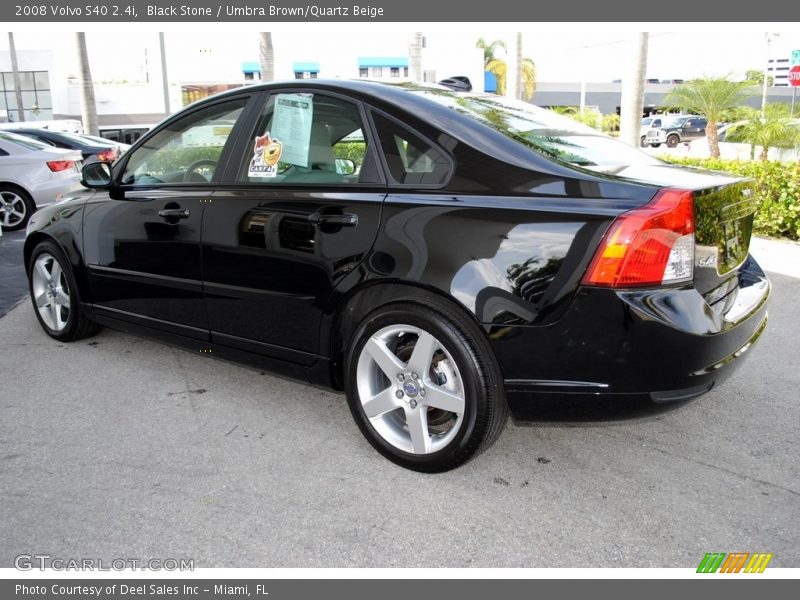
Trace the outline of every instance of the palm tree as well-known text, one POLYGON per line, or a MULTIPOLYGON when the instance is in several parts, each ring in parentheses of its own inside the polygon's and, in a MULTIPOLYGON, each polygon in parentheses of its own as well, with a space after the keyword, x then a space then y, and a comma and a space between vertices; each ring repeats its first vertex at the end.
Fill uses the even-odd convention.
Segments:
POLYGON ((761 148, 759 155, 760 160, 764 161, 768 160, 769 148, 777 148, 790 149, 800 143, 800 135, 797 128, 792 122, 788 109, 785 104, 772 103, 765 106, 764 117, 761 116, 761 111, 749 108, 745 117, 746 122, 729 134, 726 139, 730 141, 739 141, 749 143, 751 147, 750 154, 751 161, 755 158, 756 145, 761 148))
MULTIPOLYGON (((506 49, 506 45, 504 41, 498 39, 488 44, 483 38, 479 38, 476 44, 476 48, 482 49, 484 53, 484 69, 495 76, 497 84, 497 95, 504 95, 506 87, 506 75, 507 67, 506 62, 500 59, 496 58, 495 53, 498 48, 506 49)), ((534 94, 536 86, 536 69, 534 61, 529 58, 523 58, 520 62, 522 81, 524 90, 522 95, 524 100, 530 101, 534 94)))
POLYGON ((95 136, 99 135, 96 103, 84 32, 76 32, 76 44, 78 53, 79 65, 80 101, 83 126, 84 133, 95 136))
POLYGON ((274 53, 271 32, 259 32, 259 55, 261 71, 261 81, 272 81, 275 79, 274 64, 274 53))
POLYGON ((707 120, 706 132, 711 156, 715 158, 719 158, 719 145, 717 133, 718 123, 723 120, 728 113, 740 105, 751 93, 746 82, 734 82, 725 77, 719 78, 711 78, 707 77, 690 81, 673 89, 664 101, 667 105, 705 116, 707 120))
POLYGON ((586 107, 582 110, 576 107, 555 107, 551 109, 558 114, 565 116, 594 129, 601 129, 605 120, 602 114, 596 109, 586 107))
POLYGON ((498 47, 502 48, 506 51, 506 43, 502 40, 496 40, 488 44, 482 37, 477 40, 476 47, 484 51, 484 66, 488 65, 491 61, 495 60, 495 52, 498 47))

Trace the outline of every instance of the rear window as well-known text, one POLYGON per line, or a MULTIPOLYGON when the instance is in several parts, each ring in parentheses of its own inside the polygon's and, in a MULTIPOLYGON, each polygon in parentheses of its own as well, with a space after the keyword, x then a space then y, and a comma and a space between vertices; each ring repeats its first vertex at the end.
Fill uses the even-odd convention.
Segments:
POLYGON ((28 150, 43 150, 48 149, 52 146, 50 146, 32 138, 8 132, 0 132, 0 139, 7 142, 14 144, 28 150))
POLYGON ((511 139, 550 158, 576 166, 605 171, 634 165, 661 164, 658 160, 609 136, 569 118, 524 102, 511 100, 496 96, 446 92, 436 89, 421 92, 427 97, 477 121, 501 133, 511 139))

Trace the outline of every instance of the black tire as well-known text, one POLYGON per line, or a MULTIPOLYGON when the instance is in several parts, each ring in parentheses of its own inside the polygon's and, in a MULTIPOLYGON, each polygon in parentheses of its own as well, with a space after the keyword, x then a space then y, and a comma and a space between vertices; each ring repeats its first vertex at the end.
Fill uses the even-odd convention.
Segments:
POLYGON ((675 134, 671 134, 673 135, 668 136, 666 142, 667 147, 672 148, 674 148, 679 144, 680 140, 679 136, 675 134))
POLYGON ((661 146, 661 143, 651 143, 650 146, 654 148, 657 148, 661 146))
POLYGON ((95 335, 101 328, 98 324, 88 319, 82 308, 78 287, 70 263, 62 249, 54 242, 48 240, 40 242, 34 249, 28 262, 29 293, 37 320, 48 335, 57 340, 65 342, 70 342, 95 335), (44 320, 40 312, 34 292, 34 271, 38 259, 44 255, 48 255, 58 262, 67 285, 70 302, 67 317, 63 328, 59 330, 50 327, 44 320))
POLYGON ((644 148, 648 146, 648 143, 646 142, 646 138, 645 136, 641 136, 640 141, 640 147, 642 147, 644 148))
MULTIPOLYGON (((354 332, 347 349, 345 373, 345 389, 352 414, 364 436, 382 455, 399 465, 416 471, 432 473, 445 471, 458 467, 493 444, 502 431, 508 416, 508 408, 503 389, 501 373, 487 339, 475 323, 441 299, 432 297, 423 304, 411 301, 398 301, 377 309, 365 317, 354 332), (419 328, 431 334, 449 353, 461 378, 460 390, 464 400, 463 417, 449 442, 438 450, 419 454, 404 451, 387 441, 376 429, 364 411, 359 393, 357 378, 358 363, 363 349, 373 334, 398 324, 402 324, 419 328)), ((430 417, 436 409, 426 407, 425 421, 430 425, 430 417)))
POLYGON ((3 206, 0 206, 0 224, 5 231, 14 231, 22 229, 26 226, 31 216, 36 209, 35 203, 30 195, 23 189, 11 184, 0 184, 0 194, 5 202, 9 204, 13 203, 16 211, 23 212, 21 219, 15 215, 6 215, 3 206), (14 222, 9 225, 4 224, 7 218, 11 218, 14 222))

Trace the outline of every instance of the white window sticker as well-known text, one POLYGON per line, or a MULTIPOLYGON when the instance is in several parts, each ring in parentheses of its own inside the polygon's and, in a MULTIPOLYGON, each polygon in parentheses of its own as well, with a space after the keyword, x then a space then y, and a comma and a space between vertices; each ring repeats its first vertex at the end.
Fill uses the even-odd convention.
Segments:
POLYGON ((282 142, 277 139, 270 136, 270 132, 266 132, 265 135, 256 137, 254 143, 254 155, 250 162, 248 169, 248 177, 271 178, 276 177, 278 170, 278 164, 281 159, 283 148, 282 142))
POLYGON ((310 140, 313 116, 313 101, 311 95, 301 94, 278 94, 275 99, 275 105, 271 128, 273 137, 282 141, 283 145, 282 162, 304 167, 308 167, 310 140))

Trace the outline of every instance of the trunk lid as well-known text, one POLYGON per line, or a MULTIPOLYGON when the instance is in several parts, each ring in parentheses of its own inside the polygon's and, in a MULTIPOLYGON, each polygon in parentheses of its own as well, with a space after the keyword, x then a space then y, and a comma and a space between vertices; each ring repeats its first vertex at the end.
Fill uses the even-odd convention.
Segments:
POLYGON ((738 285, 738 271, 748 256, 756 204, 753 192, 752 180, 721 172, 664 164, 631 166, 616 172, 616 176, 661 186, 691 190, 694 194, 695 224, 695 248, 694 285, 712 306, 728 296, 738 285))

